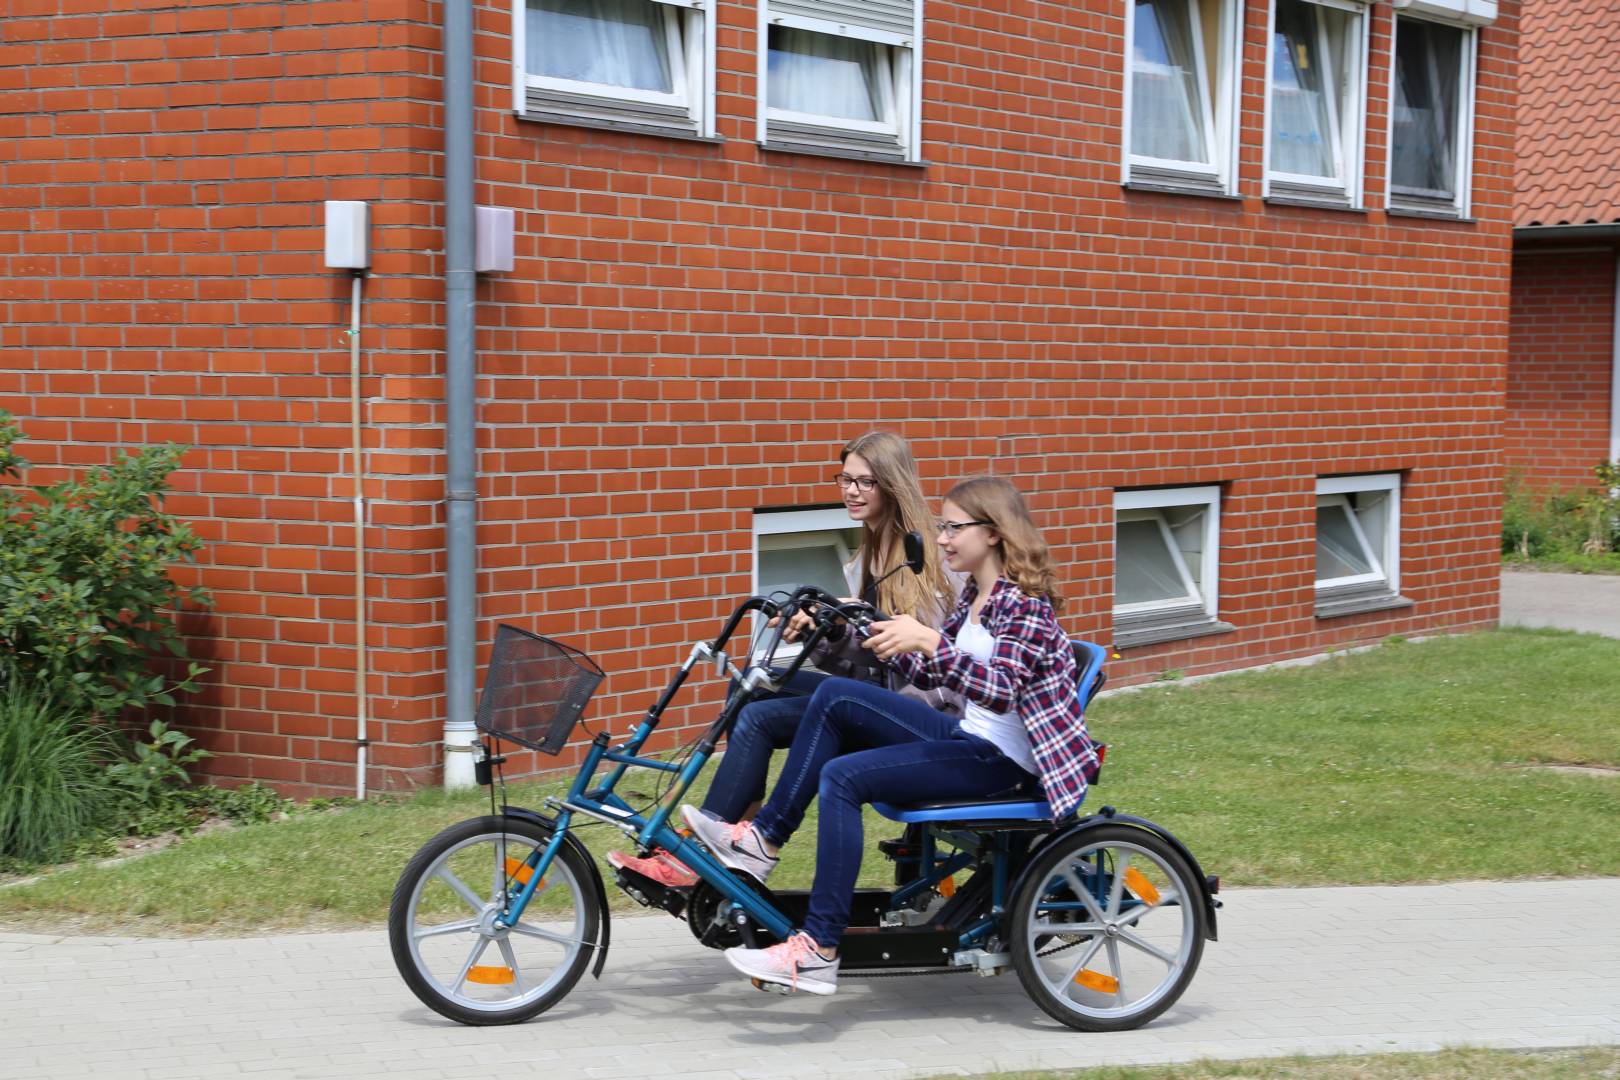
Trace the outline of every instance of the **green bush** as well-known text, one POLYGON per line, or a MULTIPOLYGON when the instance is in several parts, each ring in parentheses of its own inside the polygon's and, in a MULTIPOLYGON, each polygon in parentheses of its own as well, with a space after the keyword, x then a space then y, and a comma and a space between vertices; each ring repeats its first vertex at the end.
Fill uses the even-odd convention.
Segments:
POLYGON ((1589 488, 1548 492, 1538 491, 1527 485, 1519 473, 1508 474, 1503 510, 1502 553, 1520 561, 1546 560, 1574 565, 1581 560, 1594 558, 1606 565, 1605 555, 1620 551, 1620 498, 1614 494, 1620 483, 1620 463, 1604 462, 1594 467, 1595 485, 1589 488))
POLYGON ((106 771, 105 761, 115 752, 110 731, 90 725, 51 696, 41 685, 24 681, 13 674, 0 683, 0 863, 28 865, 64 859, 108 825, 117 812, 122 797, 106 771))
POLYGON ((193 690, 204 669, 190 663, 185 676, 174 683, 149 669, 153 657, 167 653, 185 659, 185 646, 174 621, 181 603, 210 604, 204 589, 182 589, 168 576, 171 564, 194 561, 201 544, 189 527, 161 509, 170 476, 185 448, 172 445, 145 449, 135 456, 121 453, 112 465, 91 470, 81 479, 43 487, 20 483, 27 464, 13 449, 23 435, 9 414, 0 411, 0 648, 12 658, 21 677, 48 685, 55 700, 75 713, 114 722, 128 709, 173 702, 175 692, 193 690))

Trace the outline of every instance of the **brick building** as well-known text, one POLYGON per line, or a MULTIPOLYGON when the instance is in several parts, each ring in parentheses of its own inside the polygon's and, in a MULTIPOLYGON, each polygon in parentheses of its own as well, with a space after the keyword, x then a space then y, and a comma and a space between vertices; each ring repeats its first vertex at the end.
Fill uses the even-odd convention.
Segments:
MULTIPOLYGON (((1118 646, 1115 680, 1230 668, 1403 634, 1486 626, 1496 618, 1518 3, 1474 0, 1089 0, 1069 4, 975 0, 531 0, 475 3, 476 202, 516 210, 515 268, 477 281, 477 640, 503 620, 571 641, 611 672, 591 714, 620 728, 739 594, 830 561, 846 540, 831 481, 840 442, 878 424, 912 439, 933 498, 959 476, 994 470, 1025 486, 1065 569, 1071 631, 1118 646)), ((118 447, 173 439, 193 446, 170 505, 210 541, 198 574, 219 603, 185 623, 210 685, 181 712, 223 778, 263 778, 301 795, 355 783, 357 631, 367 647, 371 788, 436 780, 446 711, 446 308, 440 5, 413 0, 165 5, 161 0, 12 0, 0 20, 0 405, 20 416, 38 482, 105 459, 118 447), (322 264, 323 200, 367 202, 373 255, 360 306, 364 629, 357 630, 349 346, 350 278, 322 264)))
POLYGON ((1510 346, 1505 447, 1507 465, 1538 486, 1556 490, 1591 486, 1595 463, 1620 458, 1620 334, 1614 317, 1620 282, 1620 28, 1613 5, 1600 0, 1534 0, 1523 8, 1510 346))

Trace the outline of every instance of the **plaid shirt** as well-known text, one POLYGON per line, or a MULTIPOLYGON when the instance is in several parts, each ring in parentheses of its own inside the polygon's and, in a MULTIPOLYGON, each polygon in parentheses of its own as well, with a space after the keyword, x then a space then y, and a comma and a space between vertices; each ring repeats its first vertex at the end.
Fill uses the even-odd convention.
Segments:
POLYGON ((1072 648, 1047 599, 1030 598, 1004 577, 996 583, 980 614, 980 622, 996 641, 990 661, 981 662, 955 647, 954 637, 966 621, 978 589, 971 577, 964 587, 959 603, 941 629, 941 644, 932 660, 921 653, 904 653, 889 661, 908 679, 922 688, 941 686, 960 692, 970 701, 996 713, 1015 710, 1029 734, 1042 785, 1056 821, 1080 805, 1087 787, 1087 778, 1100 764, 1087 732, 1077 686, 1078 673, 1072 648))

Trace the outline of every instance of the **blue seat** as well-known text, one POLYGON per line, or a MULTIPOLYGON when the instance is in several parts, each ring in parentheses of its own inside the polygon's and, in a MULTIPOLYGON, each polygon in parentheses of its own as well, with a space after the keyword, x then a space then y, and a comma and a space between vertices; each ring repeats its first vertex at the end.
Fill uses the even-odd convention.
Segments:
MULTIPOLYGON (((899 807, 875 802, 872 807, 882 816, 901 823, 1016 821, 1051 820, 1051 806, 1046 800, 984 801, 929 803, 911 807, 899 807)), ((1077 663, 1079 696, 1083 710, 1103 684, 1102 667, 1107 656, 1106 649, 1094 643, 1078 639, 1070 639, 1077 663)))

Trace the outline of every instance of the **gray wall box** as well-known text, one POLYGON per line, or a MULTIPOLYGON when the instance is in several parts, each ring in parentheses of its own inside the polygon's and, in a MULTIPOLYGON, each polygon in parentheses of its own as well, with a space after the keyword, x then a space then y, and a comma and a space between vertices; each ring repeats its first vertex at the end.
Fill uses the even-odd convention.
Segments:
POLYGON ((329 268, 363 270, 369 267, 369 208, 367 203, 355 201, 329 201, 325 201, 325 265, 329 268))
POLYGON ((474 268, 477 272, 510 271, 514 268, 514 245, 515 211, 509 208, 497 208, 478 206, 475 213, 475 263, 474 268))

